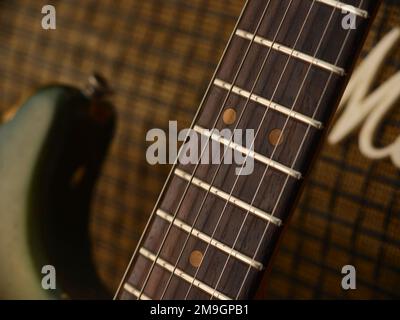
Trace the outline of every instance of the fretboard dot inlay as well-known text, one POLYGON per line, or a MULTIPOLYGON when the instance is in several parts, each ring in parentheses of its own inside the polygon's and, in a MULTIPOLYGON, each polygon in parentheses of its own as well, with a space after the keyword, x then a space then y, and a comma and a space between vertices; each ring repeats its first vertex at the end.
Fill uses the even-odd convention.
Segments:
POLYGON ((283 134, 281 129, 272 129, 268 136, 268 140, 271 145, 275 146, 279 146, 283 141, 283 134))
POLYGON ((193 267, 198 268, 201 264, 203 257, 203 256, 202 252, 198 251, 199 250, 194 250, 190 255, 189 261, 190 263, 193 267))
POLYGON ((229 108, 225 110, 223 114, 223 121, 226 125, 230 125, 234 123, 235 123, 237 114, 236 115, 236 111, 232 108, 229 108))

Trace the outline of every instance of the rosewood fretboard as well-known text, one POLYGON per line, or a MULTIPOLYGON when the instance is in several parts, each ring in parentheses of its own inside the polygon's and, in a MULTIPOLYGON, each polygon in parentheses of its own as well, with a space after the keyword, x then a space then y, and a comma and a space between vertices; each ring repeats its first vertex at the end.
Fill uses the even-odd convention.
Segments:
POLYGON ((262 272, 268 264, 282 229, 288 220, 313 157, 339 101, 380 0, 348 0, 344 3, 332 0, 249 0, 244 9, 195 119, 193 128, 201 135, 204 129, 227 128, 253 129, 256 135, 254 143, 254 172, 250 175, 235 175, 236 165, 222 164, 178 165, 174 166, 116 296, 121 299, 243 299, 253 297, 262 272), (350 28, 353 17, 356 23, 355 29, 350 28))

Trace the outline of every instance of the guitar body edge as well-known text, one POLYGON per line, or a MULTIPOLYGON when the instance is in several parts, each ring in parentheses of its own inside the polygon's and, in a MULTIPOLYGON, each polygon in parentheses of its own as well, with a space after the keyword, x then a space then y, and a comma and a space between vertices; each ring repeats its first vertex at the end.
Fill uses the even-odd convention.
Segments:
POLYGON ((110 297, 97 276, 91 256, 89 236, 89 207, 93 188, 114 129, 115 117, 112 106, 104 101, 99 102, 87 97, 75 88, 64 86, 50 86, 40 90, 23 105, 12 120, 0 127, 0 297, 4 299, 43 299, 67 297, 75 299, 98 298, 106 298, 110 297), (55 289, 46 290, 42 286, 42 279, 47 275, 42 273, 42 268, 48 265, 55 266, 55 289))

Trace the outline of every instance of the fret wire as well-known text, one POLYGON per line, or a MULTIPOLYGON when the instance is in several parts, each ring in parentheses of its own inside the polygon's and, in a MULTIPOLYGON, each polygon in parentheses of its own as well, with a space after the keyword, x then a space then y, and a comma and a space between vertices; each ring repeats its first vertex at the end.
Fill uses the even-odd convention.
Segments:
POLYGON ((368 12, 365 10, 355 7, 351 5, 346 4, 339 1, 333 0, 315 0, 317 1, 324 4, 328 5, 347 12, 352 13, 359 16, 363 18, 368 18, 369 16, 368 12))
MULTIPOLYGON (((126 278, 139 251, 139 247, 141 243, 143 243, 146 234, 151 224, 151 222, 155 215, 156 210, 159 205, 164 194, 170 182, 173 175, 174 170, 177 166, 178 160, 183 149, 183 147, 181 147, 170 171, 158 197, 154 206, 151 214, 147 222, 139 240, 138 245, 135 249, 129 261, 123 276, 121 280, 113 298, 115 300, 117 299, 126 278)), ((249 0, 246 1, 236 22, 234 29, 231 34, 222 54, 220 58, 211 80, 209 84, 191 123, 190 127, 192 128, 196 122, 204 106, 204 104, 212 86, 215 78, 219 69, 223 62, 229 47, 233 39, 235 30, 237 29, 240 22, 249 3, 249 0)), ((189 133, 187 133, 185 140, 189 137, 189 133)), ((218 117, 221 115, 219 113, 218 117)))
POLYGON ((260 271, 264 269, 263 264, 251 258, 246 255, 241 253, 238 251, 231 248, 227 245, 217 240, 211 238, 211 237, 197 229, 192 227, 181 220, 177 218, 174 221, 173 216, 160 209, 157 210, 157 215, 161 218, 171 223, 174 223, 175 226, 201 240, 207 243, 211 244, 216 248, 228 254, 231 253, 232 256, 256 269, 260 271))
MULTIPOLYGON (((246 101, 246 103, 243 109, 241 116, 237 122, 235 129, 236 129, 245 110, 249 102, 264 68, 271 52, 272 47, 268 49, 268 53, 264 59, 261 67, 258 73, 250 92, 250 94, 246 101)), ((288 13, 293 1, 290 1, 287 7, 283 17, 280 23, 277 31, 273 39, 274 44, 278 36, 279 32, 288 13)), ((216 226, 213 231, 212 238, 215 236, 215 233, 224 213, 227 206, 228 201, 227 201, 221 213, 217 222, 216 226)), ((272 96, 271 101, 273 101, 281 79, 280 78, 272 96)), ((222 165, 219 165, 217 170, 213 177, 212 184, 216 177, 222 165)), ((264 116, 261 122, 262 123, 269 109, 269 105, 264 113, 264 116)), ((305 19, 306 21, 311 11, 312 4, 305 19)), ((196 277, 199 271, 201 266, 197 269, 194 277, 196 277)), ((255 137, 261 129, 261 123, 257 131, 255 137)), ((185 299, 187 297, 190 291, 191 286, 187 292, 185 299)), ((285 66, 284 70, 285 70, 290 60, 288 60, 285 66)), ((209 246, 207 246, 204 255, 207 253, 209 246)), ((208 191, 203 201, 204 202, 209 192, 208 191)), ((258 30, 255 30, 254 36, 257 34, 258 30)), ((230 196, 231 198, 234 186, 229 196, 230 196)), ((250 148, 251 149, 254 143, 254 139, 250 148)), ((239 174, 236 179, 235 184, 238 180, 239 174)), ((282 71, 281 77, 284 75, 282 71)), ((225 151, 223 157, 225 156, 226 150, 225 151)), ((242 169, 244 164, 246 162, 243 162, 242 169)), ((301 36, 299 34, 298 38, 301 36)), ((234 86, 234 83, 231 85, 234 86)), ((247 155, 246 158, 247 161, 247 155)))
POLYGON ((140 291, 128 283, 125 283, 123 287, 125 290, 126 291, 135 296, 139 299, 137 300, 152 300, 151 298, 144 294, 141 294, 140 296, 140 291))
MULTIPOLYGON (((227 193, 215 187, 211 184, 209 184, 195 177, 191 181, 192 184, 201 188, 229 202, 234 205, 252 213, 256 216, 268 222, 271 222, 277 226, 281 226, 282 222, 279 218, 270 216, 272 215, 265 212, 227 193)), ((179 177, 187 181, 191 180, 190 179, 190 174, 187 173, 179 169, 175 169, 175 174, 179 177)))
MULTIPOLYGON (((251 47, 254 42, 253 38, 246 50, 245 54, 237 71, 233 81, 234 85, 243 66, 251 47)), ((186 196, 188 190, 190 186, 190 181, 186 186, 183 194, 179 202, 176 210, 174 214, 174 220, 186 196)), ((159 249, 158 250, 156 257, 160 256, 161 251, 173 224, 170 224, 163 238, 159 249)), ((221 108, 217 116, 217 118, 213 126, 215 127, 229 97, 232 91, 229 91, 225 98, 221 108)), ((268 3, 263 11, 262 16, 255 31, 257 32, 265 15, 270 4, 271 0, 268 0, 268 3)), ((143 291, 148 281, 153 269, 156 264, 153 263, 148 274, 147 275, 145 280, 141 292, 143 291)), ((162 294, 161 299, 162 299, 167 289, 172 278, 172 275, 168 280, 167 284, 162 294)), ((201 153, 200 158, 201 159, 205 150, 207 149, 207 145, 210 140, 208 138, 207 143, 201 153)), ((195 166, 192 178, 194 176, 200 163, 199 161, 195 166)), ((234 35, 234 31, 237 29, 237 25, 233 31, 232 36, 234 35)), ((182 250, 179 256, 179 258, 182 254, 182 250)), ((183 150, 183 145, 180 149, 183 150)), ((188 133, 187 137, 190 135, 188 133)))
POLYGON ((217 298, 221 300, 231 300, 233 299, 224 294, 215 290, 205 283, 199 280, 195 279, 187 273, 175 267, 171 264, 165 260, 157 256, 148 250, 143 247, 141 247, 139 251, 142 255, 157 264, 162 267, 173 275, 175 275, 179 277, 187 282, 191 283, 195 283, 196 287, 202 290, 211 296, 217 298))
MULTIPOLYGON (((291 5, 293 0, 289 0, 291 1, 286 9, 285 14, 281 21, 273 40, 275 42, 281 28, 291 5)), ((195 219, 196 221, 200 214, 203 207, 208 194, 210 193, 208 189, 205 197, 204 197, 195 219)), ((257 32, 264 18, 266 12, 270 3, 269 0, 267 6, 265 9, 255 31, 255 35, 257 32)), ((250 100, 248 98, 244 107, 237 121, 236 129, 247 107, 250 100)), ((185 242, 181 251, 178 258, 178 262, 182 255, 186 245, 188 238, 186 238, 185 242)), ((239 71, 236 74, 234 79, 231 86, 234 86, 240 71, 241 67, 239 67, 239 71)), ((221 167, 221 165, 219 165, 216 173, 211 181, 211 185, 215 182, 216 175, 221 167)), ((264 66, 271 52, 270 48, 267 55, 264 60, 263 65, 264 66)), ((232 90, 231 88, 224 102, 222 108, 224 108, 226 101, 232 90)), ((171 279, 171 276, 163 293, 163 296, 167 289, 171 279)), ((197 164, 192 175, 193 178, 197 169, 198 164, 197 164)), ((252 94, 255 88, 256 82, 251 90, 250 94, 252 94)), ((186 299, 190 291, 192 283, 185 297, 186 299)), ((257 76, 257 80, 261 74, 261 69, 257 76)), ((254 41, 255 36, 254 36, 251 42, 251 45, 254 41)), ((217 122, 211 127, 215 128, 217 122)), ((199 269, 197 268, 195 276, 196 276, 199 269)), ((247 50, 245 57, 246 58, 248 52, 247 50)), ((203 157, 200 155, 199 160, 203 157)), ((226 150, 225 151, 223 157, 225 156, 226 150)), ((209 137, 207 141, 210 141, 209 137)), ((218 120, 219 115, 216 119, 218 120)), ((242 60, 242 65, 244 62, 242 60)))
POLYGON ((318 121, 298 112, 267 99, 262 97, 255 94, 251 94, 247 91, 236 86, 231 86, 233 85, 217 78, 214 80, 214 84, 219 87, 227 90, 232 89, 232 92, 246 98, 250 98, 250 100, 254 101, 262 105, 281 113, 289 116, 293 118, 306 124, 310 124, 317 129, 323 129, 323 124, 319 121, 318 121))
MULTIPOLYGON (((325 61, 310 56, 300 51, 294 50, 293 55, 292 56, 326 70, 331 71, 341 76, 345 76, 345 70, 342 68, 325 61)), ((262 37, 257 35, 254 41, 259 44, 267 47, 271 47, 279 52, 286 54, 290 54, 291 51, 293 51, 292 48, 286 46, 278 43, 272 44, 272 42, 262 37)), ((252 33, 239 29, 235 33, 240 37, 248 40, 249 38, 254 37, 252 33)))
MULTIPOLYGON (((315 109, 312 117, 315 117, 321 104, 323 97, 325 94, 333 75, 332 71, 325 85, 322 93, 315 109)), ((301 149, 311 128, 312 127, 308 126, 306 132, 298 149, 294 160, 291 167, 293 168, 300 154, 301 149)), ((351 32, 351 29, 349 29, 344 40, 335 62, 336 65, 340 58, 351 32)), ((272 211, 272 215, 274 215, 283 193, 286 187, 288 180, 286 177, 283 187, 282 187, 276 203, 272 211)), ((257 255, 262 243, 265 236, 269 227, 269 223, 268 222, 266 226, 253 256, 254 257, 257 255)), ((243 288, 250 271, 249 267, 244 278, 242 281, 241 286, 236 296, 237 300, 243 288)), ((363 6, 362 5, 364 0, 360 0, 359 7, 363 6)))
POLYGON ((244 147, 240 145, 225 138, 219 134, 212 132, 201 127, 195 124, 194 130, 200 134, 207 137, 211 137, 212 140, 220 143, 232 149, 248 156, 266 165, 269 165, 277 170, 286 174, 298 180, 302 179, 302 174, 299 172, 280 163, 258 153, 250 149, 244 147))

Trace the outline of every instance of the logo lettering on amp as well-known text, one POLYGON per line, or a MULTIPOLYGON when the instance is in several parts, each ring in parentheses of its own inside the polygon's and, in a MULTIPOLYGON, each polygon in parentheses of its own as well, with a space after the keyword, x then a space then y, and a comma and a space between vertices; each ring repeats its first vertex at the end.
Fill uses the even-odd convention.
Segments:
POLYGON ((383 148, 377 148, 374 144, 374 136, 387 113, 395 106, 400 96, 400 70, 396 73, 380 86, 370 93, 369 93, 377 74, 385 60, 391 51, 399 41, 400 37, 400 28, 395 28, 383 38, 380 42, 371 52, 360 65, 354 73, 349 83, 339 107, 338 111, 341 114, 330 132, 328 139, 329 143, 336 144, 343 140, 359 127, 361 127, 358 141, 360 151, 365 157, 376 160, 379 159, 390 158, 393 164, 400 169, 400 135, 395 141, 383 148))

